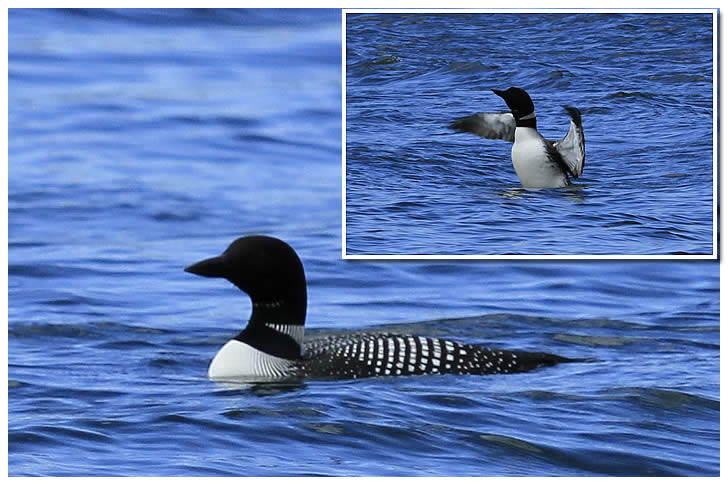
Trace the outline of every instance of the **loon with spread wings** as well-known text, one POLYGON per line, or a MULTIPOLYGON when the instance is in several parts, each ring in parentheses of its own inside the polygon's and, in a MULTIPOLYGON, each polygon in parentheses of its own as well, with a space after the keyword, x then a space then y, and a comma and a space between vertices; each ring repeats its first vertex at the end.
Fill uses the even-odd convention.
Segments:
POLYGON ((523 186, 527 188, 556 188, 570 185, 569 174, 576 179, 582 174, 585 157, 585 143, 580 111, 573 107, 565 107, 571 119, 569 131, 564 138, 558 141, 547 141, 536 129, 536 119, 533 102, 528 94, 523 89, 512 87, 504 91, 494 89, 493 92, 504 99, 511 111, 499 113, 479 113, 461 118, 448 125, 451 129, 475 134, 484 138, 497 139, 514 142, 511 155, 514 168, 523 186))

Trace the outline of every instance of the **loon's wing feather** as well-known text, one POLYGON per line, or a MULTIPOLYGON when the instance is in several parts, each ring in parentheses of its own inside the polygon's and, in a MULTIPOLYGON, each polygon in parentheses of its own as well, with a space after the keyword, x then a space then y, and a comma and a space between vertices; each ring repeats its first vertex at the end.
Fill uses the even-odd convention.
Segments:
POLYGON ((449 125, 449 128, 457 131, 472 133, 484 138, 493 139, 500 139, 511 142, 514 142, 516 123, 515 119, 510 112, 490 113, 483 112, 464 117, 458 119, 449 125))
POLYGON ((568 174, 572 173, 571 168, 563 155, 555 148, 554 143, 544 139, 543 141, 545 146, 549 162, 555 166, 557 166, 562 173, 566 179, 566 185, 571 184, 568 178, 568 174))
POLYGON ((570 116, 571 120, 569 131, 563 139, 559 141, 553 142, 553 146, 559 153, 568 167, 571 174, 576 178, 582 174, 585 160, 585 145, 584 136, 580 111, 575 107, 564 107, 570 116))

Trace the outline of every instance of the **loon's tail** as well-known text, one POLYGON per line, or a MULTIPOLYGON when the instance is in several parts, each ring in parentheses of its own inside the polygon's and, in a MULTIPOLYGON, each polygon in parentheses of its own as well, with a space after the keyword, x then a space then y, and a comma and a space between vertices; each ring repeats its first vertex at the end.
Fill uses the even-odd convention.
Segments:
POLYGON ((586 358, 574 358, 564 357, 559 355, 541 352, 516 352, 518 358, 514 360, 517 364, 515 372, 526 372, 541 367, 551 366, 562 363, 594 362, 594 359, 586 358))

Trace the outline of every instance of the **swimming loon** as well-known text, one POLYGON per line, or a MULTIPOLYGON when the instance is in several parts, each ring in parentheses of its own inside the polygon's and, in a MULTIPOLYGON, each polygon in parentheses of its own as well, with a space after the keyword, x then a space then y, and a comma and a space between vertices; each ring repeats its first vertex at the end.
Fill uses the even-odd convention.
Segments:
POLYGON ((338 378, 358 378, 375 376, 427 374, 480 374, 525 372, 539 367, 579 361, 552 354, 493 349, 437 338, 389 333, 358 333, 321 337, 304 343, 304 326, 307 303, 306 281, 303 266, 295 251, 285 242, 269 236, 256 235, 238 238, 219 256, 204 260, 185 268, 187 272, 203 276, 226 278, 252 299, 252 314, 244 330, 223 345, 210 363, 208 374, 213 381, 246 377, 283 378, 287 377, 338 378))
POLYGON ((533 102, 528 94, 523 89, 512 87, 504 91, 494 89, 493 92, 504 99, 511 111, 498 113, 479 113, 461 118, 448 125, 451 129, 463 132, 468 132, 490 139, 502 139, 513 143, 511 156, 514 168, 523 186, 527 188, 556 188, 570 185, 569 173, 576 179, 582 174, 585 157, 585 143, 580 111, 573 107, 565 107, 571 119, 569 131, 561 141, 547 141, 536 129, 536 119, 533 102))

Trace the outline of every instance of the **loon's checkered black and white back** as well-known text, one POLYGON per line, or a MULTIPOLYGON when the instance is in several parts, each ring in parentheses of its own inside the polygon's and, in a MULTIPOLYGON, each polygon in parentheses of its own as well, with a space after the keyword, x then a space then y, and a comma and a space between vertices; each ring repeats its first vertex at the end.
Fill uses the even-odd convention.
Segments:
POLYGON ((446 339, 388 333, 355 333, 344 335, 323 337, 307 342, 304 355, 303 374, 312 377, 360 378, 364 377, 436 374, 477 374, 516 373, 569 360, 552 354, 502 350, 467 344, 446 339))
POLYGON ((246 328, 224 345, 213 358, 208 371, 210 378, 220 380, 243 378, 274 379, 293 377, 332 378, 354 378, 427 374, 482 374, 523 372, 536 368, 574 360, 551 354, 493 349, 437 338, 389 333, 355 333, 322 337, 304 341, 304 324, 307 301, 305 277, 300 260, 293 249, 281 240, 265 236, 248 236, 235 240, 222 255, 204 260, 188 267, 186 271, 203 276, 226 278, 251 297, 253 310, 246 328))

